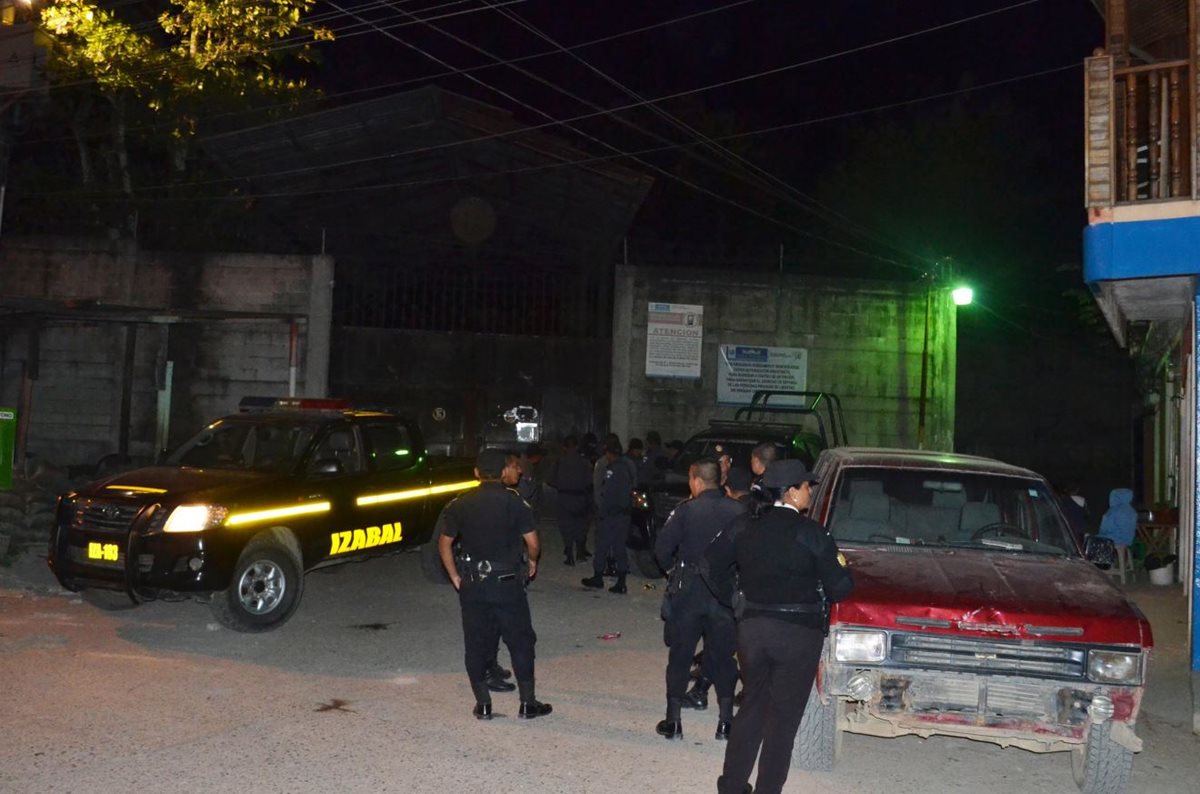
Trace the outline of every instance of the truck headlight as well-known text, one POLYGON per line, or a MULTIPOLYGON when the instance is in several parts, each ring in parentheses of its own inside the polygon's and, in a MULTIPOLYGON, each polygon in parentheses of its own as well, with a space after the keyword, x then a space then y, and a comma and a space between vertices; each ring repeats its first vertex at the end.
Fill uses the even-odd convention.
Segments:
POLYGON ((178 506, 173 509, 164 526, 163 531, 167 533, 183 533, 198 532, 219 525, 225 518, 227 514, 227 509, 218 505, 202 504, 188 504, 178 506))
POLYGON ((887 632, 879 631, 849 630, 837 629, 834 635, 834 659, 839 662, 858 663, 881 662, 886 659, 887 651, 887 632))
POLYGON ((1123 684, 1139 684, 1141 679, 1142 654, 1138 652, 1127 652, 1091 650, 1088 655, 1088 676, 1090 680, 1100 683, 1123 684))

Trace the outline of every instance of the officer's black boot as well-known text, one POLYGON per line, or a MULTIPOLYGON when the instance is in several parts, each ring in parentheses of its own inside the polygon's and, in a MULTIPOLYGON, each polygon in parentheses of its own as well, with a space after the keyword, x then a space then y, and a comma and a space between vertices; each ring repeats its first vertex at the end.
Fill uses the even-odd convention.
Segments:
POLYGON ((600 589, 604 587, 604 579, 600 574, 596 574, 591 577, 582 579, 581 584, 586 587, 596 589, 600 589))
POLYGON ((539 702, 535 696, 534 681, 518 681, 521 702, 518 717, 522 719, 531 719, 549 714, 553 711, 551 704, 539 702))
POLYGON ((587 550, 585 541, 577 541, 575 557, 581 562, 586 561, 592 557, 592 554, 587 550))
POLYGON ((492 705, 489 688, 486 684, 473 684, 472 687, 477 701, 473 711, 474 716, 480 720, 492 720, 492 705))
POLYGON ((694 682, 692 686, 686 694, 683 703, 684 707, 699 710, 706 710, 708 701, 707 696, 711 682, 707 679, 702 677, 694 682))
MULTIPOLYGON (((730 790, 723 776, 718 778, 718 790, 719 794, 724 794, 730 790)), ((746 783, 738 794, 753 794, 753 787, 748 783, 746 783)))
POLYGON ((715 734, 715 740, 722 741, 729 739, 733 716, 733 698, 718 698, 719 710, 719 718, 715 734))
POLYGON ((626 578, 626 574, 618 574, 616 583, 613 586, 609 588, 609 592, 617 594, 623 594, 627 593, 626 578))
POLYGON ((511 678, 511 672, 503 668, 494 659, 485 672, 485 683, 487 688, 492 691, 499 692, 511 692, 516 688, 514 684, 504 679, 511 678))
POLYGON ((667 739, 683 739, 682 725, 680 716, 682 704, 680 700, 676 699, 669 699, 667 709, 666 718, 658 723, 656 727, 656 732, 660 735, 667 739))

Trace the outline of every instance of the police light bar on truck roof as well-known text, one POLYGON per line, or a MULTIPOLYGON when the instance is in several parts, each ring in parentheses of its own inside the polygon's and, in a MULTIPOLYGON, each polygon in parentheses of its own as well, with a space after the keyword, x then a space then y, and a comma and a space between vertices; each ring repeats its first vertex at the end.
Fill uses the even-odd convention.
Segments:
POLYGON ((352 409, 352 405, 349 400, 340 398, 303 398, 287 397, 283 398, 248 396, 240 400, 238 406, 240 412, 248 412, 278 410, 305 411, 344 411, 352 409))

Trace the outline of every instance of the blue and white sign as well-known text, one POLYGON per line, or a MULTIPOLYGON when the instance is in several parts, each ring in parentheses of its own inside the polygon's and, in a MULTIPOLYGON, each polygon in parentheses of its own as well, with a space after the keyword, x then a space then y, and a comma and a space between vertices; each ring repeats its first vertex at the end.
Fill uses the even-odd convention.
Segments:
POLYGON ((646 377, 697 378, 701 377, 703 333, 703 306, 652 302, 648 306, 648 314, 646 344, 646 377))
MULTIPOLYGON (((807 383, 807 350, 802 348, 792 348, 734 345, 720 345, 719 350, 718 373, 718 403, 726 405, 750 405, 754 393, 759 390, 786 391, 804 391, 807 383)), ((773 405, 788 405, 786 400, 772 400, 773 405)), ((796 398, 795 404, 803 403, 802 398, 796 398)))

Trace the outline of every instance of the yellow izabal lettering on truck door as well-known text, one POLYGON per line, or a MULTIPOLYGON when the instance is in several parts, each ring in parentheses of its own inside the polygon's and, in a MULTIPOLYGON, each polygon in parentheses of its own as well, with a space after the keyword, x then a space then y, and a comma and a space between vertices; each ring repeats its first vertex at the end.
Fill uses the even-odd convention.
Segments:
POLYGON ((400 522, 380 525, 334 533, 331 536, 331 556, 375 547, 402 541, 402 526, 400 522))

